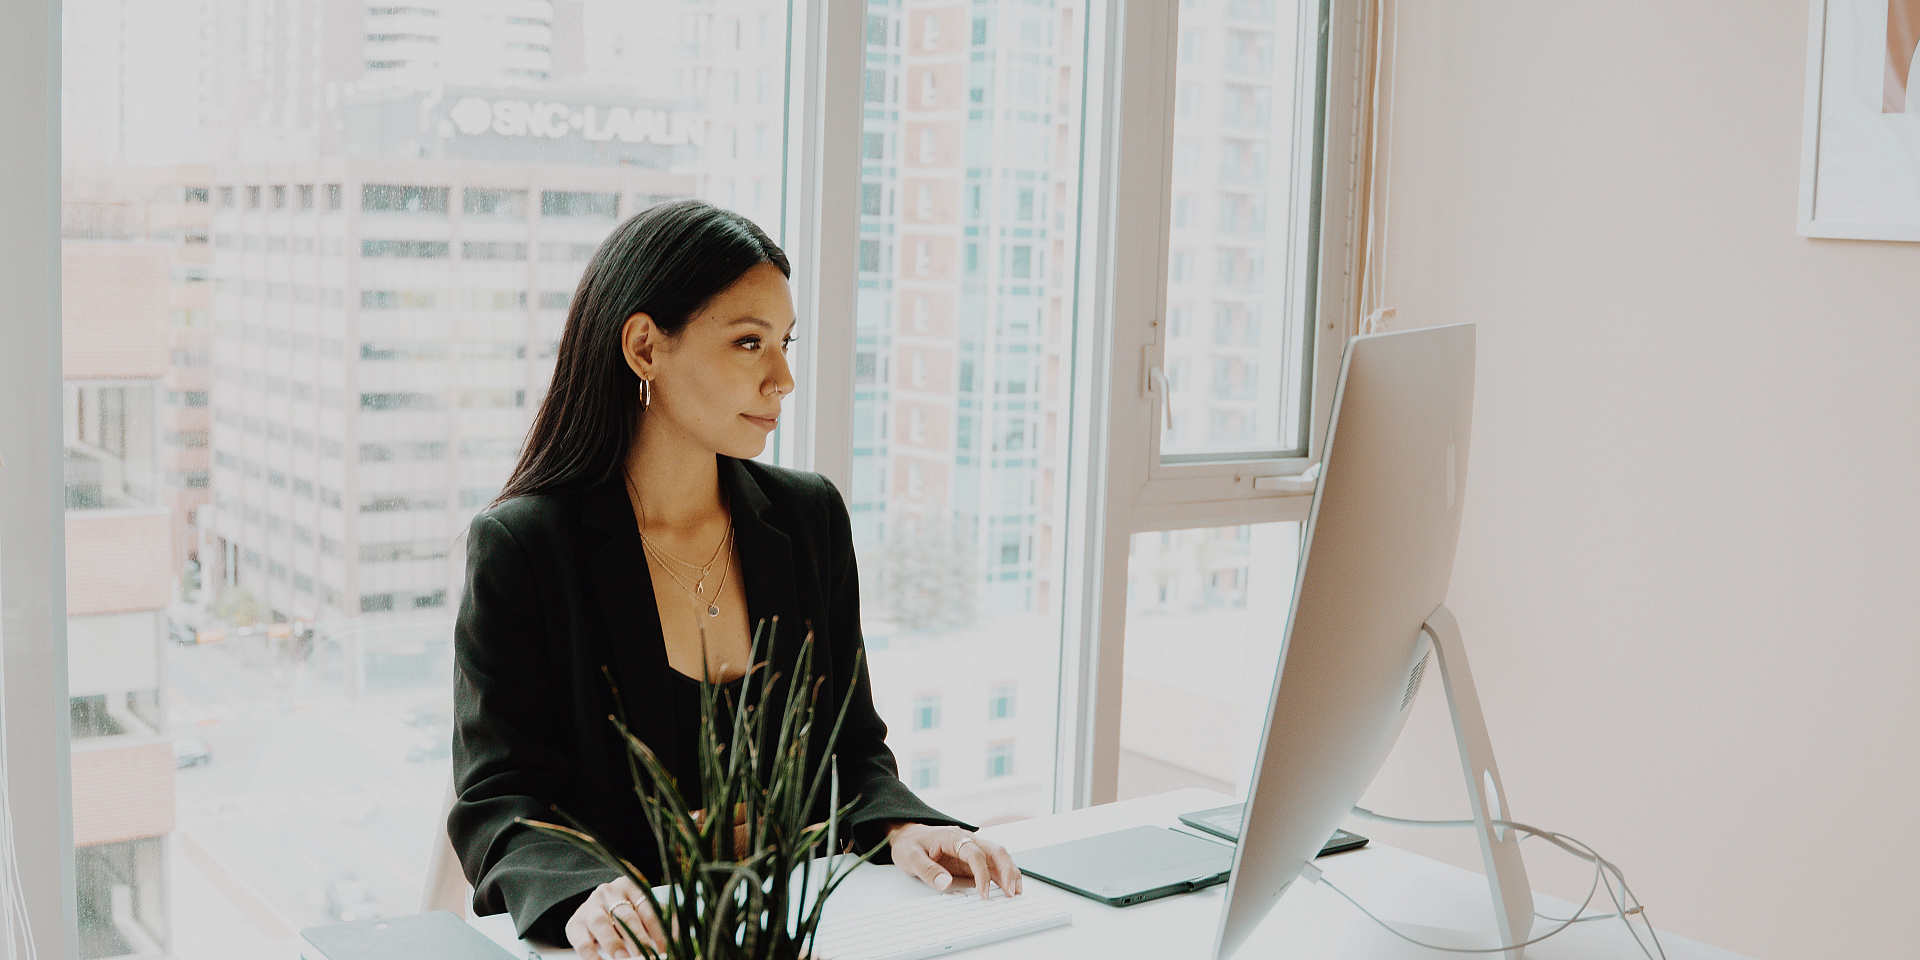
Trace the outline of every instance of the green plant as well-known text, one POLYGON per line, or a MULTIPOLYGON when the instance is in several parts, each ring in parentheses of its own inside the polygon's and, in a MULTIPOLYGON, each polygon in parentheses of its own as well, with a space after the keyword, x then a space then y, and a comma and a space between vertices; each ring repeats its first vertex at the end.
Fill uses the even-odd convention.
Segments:
MULTIPOLYGON (((651 749, 629 729, 624 714, 609 717, 627 748, 632 781, 662 856, 664 874, 657 892, 637 868, 590 833, 584 824, 555 807, 565 825, 518 818, 526 827, 567 840, 634 881, 667 933, 664 949, 653 950, 621 917, 614 920, 647 960, 794 960, 807 956, 827 899, 851 871, 874 854, 836 858, 816 867, 813 853, 822 845, 837 853, 840 821, 858 799, 841 806, 833 749, 852 699, 851 685, 833 720, 819 764, 810 769, 808 754, 825 678, 787 684, 785 703, 767 703, 782 678, 768 672, 778 626, 756 626, 751 669, 734 707, 730 733, 723 741, 715 720, 720 688, 704 679, 698 748, 702 810, 741 811, 747 829, 744 848, 736 841, 735 818, 722 815, 698 817, 651 749), (807 819, 824 788, 829 794, 828 820, 809 824, 807 819), (771 742, 765 739, 770 716, 780 724, 771 742)), ((795 659, 795 678, 812 678, 814 638, 810 630, 795 659)), ((620 694, 603 666, 617 706, 620 694)))

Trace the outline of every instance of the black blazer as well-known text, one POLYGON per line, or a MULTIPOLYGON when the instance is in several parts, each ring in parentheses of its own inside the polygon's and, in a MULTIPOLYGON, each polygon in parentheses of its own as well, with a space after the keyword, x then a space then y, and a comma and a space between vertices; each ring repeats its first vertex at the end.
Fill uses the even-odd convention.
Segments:
MULTIPOLYGON (((659 730, 662 760, 678 768, 667 752, 689 739, 668 735, 699 721, 667 711, 668 664, 650 577, 625 486, 618 481, 580 493, 519 497, 476 516, 469 531, 467 579, 455 635, 455 721, 453 753, 456 798, 448 818, 448 833, 474 888, 473 907, 479 916, 511 911, 518 934, 565 944, 564 924, 592 889, 616 875, 568 843, 513 824, 515 816, 554 822, 551 804, 578 818, 650 877, 659 877, 659 854, 635 796, 626 756, 608 717, 617 711, 602 666, 610 667, 628 720, 641 740, 659 730)), ((731 508, 751 625, 779 616, 780 628, 771 667, 788 678, 808 623, 816 634, 815 675, 828 679, 822 703, 837 709, 855 676, 855 655, 862 647, 856 568, 848 514, 839 493, 824 477, 720 456, 719 477, 731 508)), ((836 752, 843 799, 860 798, 846 830, 864 850, 883 841, 885 820, 967 826, 926 806, 900 781, 862 664, 836 752)), ((811 753, 818 763, 830 724, 817 724, 811 753)), ((812 820, 825 819, 824 796, 812 820)))

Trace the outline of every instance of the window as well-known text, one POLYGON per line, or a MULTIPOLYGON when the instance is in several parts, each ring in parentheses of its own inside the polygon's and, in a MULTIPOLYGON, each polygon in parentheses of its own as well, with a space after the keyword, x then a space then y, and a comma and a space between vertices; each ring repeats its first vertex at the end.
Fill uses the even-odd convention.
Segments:
POLYGON ((478 241, 464 241, 462 245, 462 258, 469 260, 504 260, 523 261, 527 259, 528 244, 524 242, 478 241))
POLYGON ((1267 463, 1255 472, 1298 472, 1315 456, 1309 424, 1328 411, 1311 390, 1316 377, 1330 378, 1338 359, 1317 348, 1311 334, 1313 252, 1307 231, 1313 198, 1300 184, 1313 159, 1297 138, 1315 108, 1314 92, 1300 86, 1299 60, 1318 55, 1310 44, 1299 43, 1282 16, 1239 17, 1217 4, 1181 6, 1175 104, 1164 121, 1164 135, 1175 143, 1173 173, 1165 188, 1180 243, 1168 250, 1166 315, 1216 317, 1214 325, 1170 321, 1166 339, 1150 348, 1166 371, 1183 364, 1191 375, 1171 386, 1157 434, 1154 479, 1226 481, 1221 463, 1267 463), (1204 214, 1196 197, 1207 197, 1204 214))
POLYGON ((467 188, 462 191, 463 214, 472 217, 487 217, 511 220, 524 220, 527 214, 528 202, 528 190, 515 189, 467 188))
MULTIPOLYGON (((1135 380, 1140 356, 1168 370, 1175 427, 1112 436, 1111 457, 1153 451, 1151 482, 1193 479, 1193 494, 1108 493, 1138 530, 1174 525, 1190 501, 1233 505, 1205 516, 1240 521, 1230 470, 1264 474, 1312 460, 1312 379, 1340 345, 1314 343, 1302 318, 1342 314, 1308 296, 1317 269, 1301 237, 1346 166, 1305 169, 1291 151, 1346 132, 1349 97, 1293 88, 1295 77, 1347 83, 1354 65, 1302 63, 1285 13, 1253 1, 1183 5, 1177 32, 1090 37, 1087 0, 940 8, 873 6, 864 70, 784 75, 787 2, 744 0, 713 20, 679 0, 638 0, 638 19, 670 25, 656 44, 590 44, 588 59, 621 81, 579 118, 505 137, 462 99, 566 102, 561 37, 564 24, 497 21, 527 43, 481 55, 430 11, 318 1, 316 16, 376 27, 298 34, 311 49, 290 50, 280 27, 187 39, 190 50, 162 50, 109 9, 105 47, 69 35, 68 63, 93 55, 122 84, 169 88, 150 66, 231 57, 335 142, 292 153, 230 126, 258 122, 261 91, 217 71, 201 77, 196 167, 166 161, 130 138, 99 158, 99 124, 69 123, 64 158, 101 176, 67 179, 64 204, 188 204, 122 219, 179 230, 148 288, 132 271, 70 270, 121 302, 173 303, 180 318, 136 365, 68 370, 62 409, 62 488, 71 524, 114 524, 105 542, 152 547, 109 613, 74 610, 68 649, 74 731, 91 750, 188 729, 217 746, 216 768, 178 772, 174 823, 76 849, 86 934, 105 944, 147 904, 171 903, 178 928, 147 924, 159 954, 192 940, 223 956, 252 949, 235 932, 186 918, 262 913, 296 926, 329 922, 322 894, 338 872, 359 871, 384 913, 412 910, 419 893, 377 853, 413 830, 393 818, 437 806, 446 757, 329 768, 324 788, 276 780, 291 749, 317 763, 353 745, 326 718, 349 712, 369 743, 444 735, 404 726, 406 710, 449 705, 449 626, 461 599, 459 529, 500 491, 547 377, 579 271, 624 215, 673 197, 698 196, 769 225, 803 271, 829 262, 858 276, 808 276, 838 300, 796 351, 823 372, 805 399, 854 415, 783 427, 768 460, 817 466, 841 483, 852 518, 870 659, 893 744, 911 784, 970 821, 1032 816, 1099 794, 1114 757, 1179 760, 1209 777, 1231 766, 1152 753, 1153 696, 1127 690, 1127 717, 1083 717, 1058 703, 1061 663, 1112 655, 1135 630, 1126 681, 1153 680, 1154 630, 1255 606, 1268 595, 1258 570, 1229 561, 1271 545, 1191 532, 1212 566, 1134 595, 1125 572, 1075 567, 1090 514, 1073 476, 1107 469, 1076 430, 1076 398, 1155 409, 1114 423, 1158 423, 1162 398, 1107 397, 1090 384, 1135 380), (240 644, 153 644, 176 603, 257 640, 255 667, 236 667, 240 644), (1160 57, 1179 66, 1147 105, 1102 102, 1118 62, 1160 57), (1129 601, 1126 625, 1076 626, 1082 584, 1119 576, 1129 601), (852 132, 824 149, 786 125, 786 82, 852 132), (1119 156, 1171 156, 1166 183, 1096 183, 1119 156), (825 233, 783 218, 820 182, 839 184, 825 233), (186 848, 228 868, 236 883, 168 882, 186 848), (236 724, 244 705, 293 700, 288 723, 236 724), (1143 230, 1140 210, 1101 206, 1112 192, 1167 199, 1143 230), (426 148, 402 151, 391 117, 425 122, 426 148), (1126 292, 1095 317, 1082 277, 1126 292), (273 830, 282 811, 314 806, 307 831, 273 830), (386 49, 368 69, 367 33, 386 49)), ((144 341, 71 321, 67 342, 143 350, 144 341)), ((64 248, 75 260, 128 241, 100 236, 64 248)), ((1346 250, 1337 215, 1321 242, 1346 250)))
POLYGON ((926 753, 913 756, 910 767, 910 786, 916 791, 937 789, 940 785, 940 768, 938 753, 926 753))
POLYGON ((1014 716, 1014 700, 1016 684, 1010 682, 995 684, 991 689, 988 710, 988 719, 1007 719, 1014 716))
POLYGON ((380 240, 368 239, 361 242, 361 256, 369 258, 445 258, 449 256, 449 243, 445 241, 399 240, 380 240))
POLYGON ((986 777, 990 779, 1011 776, 1014 771, 1013 765, 1014 743, 1002 741, 988 744, 986 756, 986 777))
POLYGON ((574 217, 611 220, 618 218, 618 194, 577 191, 541 191, 541 216, 546 217, 574 217))
MULTIPOLYGON (((852 451, 855 485, 849 499, 862 573, 863 615, 884 624, 897 641, 872 653, 875 675, 944 688, 972 704, 983 704, 1010 664, 1035 698, 1057 691, 1066 512, 1067 426, 1073 386, 1070 336, 1044 337, 1038 316, 1060 331, 1071 331, 1078 247, 1071 223, 1046 218, 1048 203, 1080 195, 1084 48, 1077 30, 1071 43, 1047 44, 1045 22, 1030 16, 1002 34, 991 25, 1000 8, 976 7, 964 19, 926 26, 948 12, 913 9, 915 32, 933 30, 949 50, 955 38, 942 31, 965 24, 973 64, 1009 63, 1009 83, 995 86, 992 67, 955 67, 930 55, 923 33, 908 51, 869 45, 869 56, 888 55, 908 83, 912 107, 968 108, 968 118, 950 122, 867 112, 862 140, 869 145, 863 179, 899 196, 905 207, 891 237, 860 237, 859 329, 874 342, 856 345, 852 396, 857 424, 894 425, 894 445, 856 442, 852 451), (997 652, 974 655, 995 674, 960 678, 932 672, 941 644, 983 644, 997 652), (861 356, 897 357, 898 377, 864 377, 861 356), (880 143, 904 144, 908 169, 880 166, 880 143), (1000 529, 1007 503, 1018 503, 1019 524, 1000 529), (1003 564, 1001 536, 1011 531, 1015 564, 1003 564), (1043 251, 1061 250, 1067 260, 1050 273, 1043 251), (910 658, 896 653, 904 634, 922 651, 910 658), (998 450, 1011 429, 1020 437, 1018 452, 998 450), (1036 424, 1053 424, 1052 445, 1040 443, 1036 424), (1062 374, 1043 386, 1032 371, 1051 368, 1062 374), (898 258, 887 258, 883 245, 898 243, 898 258)), ((1049 812, 1050 800, 1027 787, 971 793, 989 775, 976 759, 949 765, 941 780, 957 815, 982 821, 1049 812)), ((979 757, 986 746, 975 720, 922 731, 919 717, 909 712, 888 722, 918 738, 938 733, 941 754, 979 757)), ((1052 710, 1040 705, 999 721, 1043 741, 1057 734, 1052 710)), ((1063 2, 1054 14, 1082 23, 1084 5, 1063 2)), ((1053 770, 1036 758, 1032 782, 1048 782, 1053 770)))
POLYGON ((1274 625, 1286 623, 1299 547, 1300 523, 1279 522, 1232 527, 1170 530, 1138 534, 1131 537, 1127 579, 1126 658, 1120 743, 1120 795, 1125 798, 1193 785, 1239 794, 1251 769, 1284 633, 1274 625))
POLYGON ((425 186, 369 184, 362 187, 362 211, 379 213, 446 214, 448 209, 448 188, 441 186, 425 186))
POLYGON ((930 730, 938 728, 940 724, 940 698, 938 694, 926 694, 915 697, 913 704, 913 730, 930 730))

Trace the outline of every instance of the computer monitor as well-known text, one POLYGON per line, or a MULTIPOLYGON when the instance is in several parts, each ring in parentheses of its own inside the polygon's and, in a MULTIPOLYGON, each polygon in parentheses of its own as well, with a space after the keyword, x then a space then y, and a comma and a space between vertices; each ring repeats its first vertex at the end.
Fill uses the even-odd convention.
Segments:
POLYGON ((1230 958, 1342 822, 1379 770, 1401 730, 1432 651, 1422 629, 1446 597, 1455 554, 1468 465, 1475 362, 1475 326, 1464 324, 1351 338, 1346 350, 1307 524, 1290 615, 1212 956, 1230 958))

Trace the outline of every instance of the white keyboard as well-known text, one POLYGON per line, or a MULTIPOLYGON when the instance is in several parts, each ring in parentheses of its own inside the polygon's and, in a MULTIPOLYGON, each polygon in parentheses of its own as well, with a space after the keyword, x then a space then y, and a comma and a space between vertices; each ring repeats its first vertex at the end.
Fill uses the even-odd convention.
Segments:
POLYGON ((935 957, 1072 923, 1071 912, 1058 906, 1048 906, 1026 895, 1015 897, 997 893, 984 901, 974 891, 923 897, 898 906, 867 913, 837 916, 829 905, 818 931, 813 955, 824 960, 918 960, 935 957))

